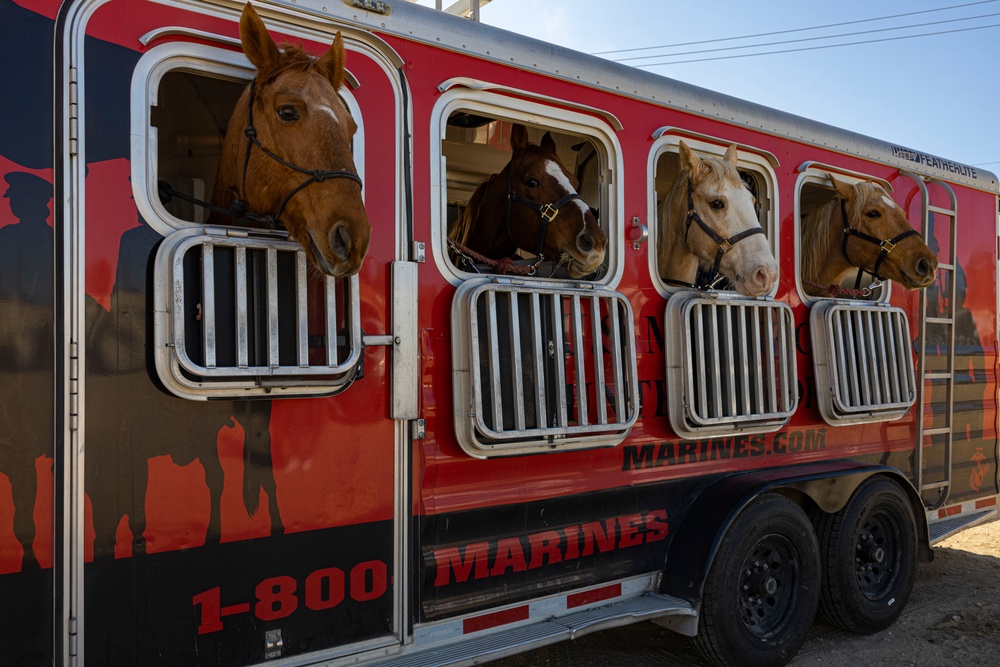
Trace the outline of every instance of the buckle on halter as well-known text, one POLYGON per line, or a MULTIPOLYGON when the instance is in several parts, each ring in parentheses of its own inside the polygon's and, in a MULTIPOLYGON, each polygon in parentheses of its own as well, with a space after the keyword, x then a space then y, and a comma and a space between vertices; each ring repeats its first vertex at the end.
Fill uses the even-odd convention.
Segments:
POLYGON ((550 223, 557 217, 559 210, 558 208, 554 207, 550 204, 545 204, 538 210, 542 218, 546 223, 550 223))
POLYGON ((887 239, 881 241, 879 245, 883 252, 887 254, 891 253, 896 246, 891 240, 887 239))
POLYGON ((733 248, 733 244, 730 243, 728 239, 723 239, 718 245, 719 249, 722 254, 726 254, 733 248))

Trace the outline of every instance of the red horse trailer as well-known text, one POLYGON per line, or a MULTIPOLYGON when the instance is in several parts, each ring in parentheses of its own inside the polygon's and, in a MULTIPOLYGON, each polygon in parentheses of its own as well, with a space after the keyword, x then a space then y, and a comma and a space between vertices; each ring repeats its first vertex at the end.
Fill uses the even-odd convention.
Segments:
POLYGON ((240 43, 241 3, 223 0, 0 0, 0 65, 9 93, 0 110, 0 186, 0 572, 2 665, 458 665, 479 663, 608 627, 649 619, 691 637, 716 664, 780 665, 793 658, 817 612, 842 628, 869 634, 892 625, 937 540, 998 515, 997 327, 998 180, 990 173, 397 0, 267 0, 254 5, 272 37, 321 56, 341 32, 347 56, 341 99, 357 124, 352 153, 373 233, 359 274, 328 276, 306 264, 306 250, 284 231, 207 220, 228 119, 255 72, 240 43), (456 227, 478 190, 527 144, 543 146, 570 174, 547 172, 575 186, 566 206, 598 227, 570 242, 604 259, 585 275, 572 247, 553 256, 543 247, 569 214, 537 201, 549 226, 535 244, 516 242, 508 183, 506 239, 523 248, 518 257, 475 255, 457 241, 456 227), (678 280, 661 250, 708 243, 719 275, 678 280), (695 188, 707 163, 730 165, 743 184, 705 199, 695 188), (867 268, 829 285, 806 277, 818 256, 867 268), (737 207, 753 216, 752 239, 701 224, 737 207), (879 206, 862 210, 869 233, 849 221, 852 186, 877 187, 879 206), (685 230, 673 242, 665 202, 688 179, 685 230), (829 253, 808 237, 824 205, 836 211, 829 253), (731 262, 741 253, 761 255, 754 291, 731 262), (903 235, 869 232, 890 210, 910 221, 903 235))

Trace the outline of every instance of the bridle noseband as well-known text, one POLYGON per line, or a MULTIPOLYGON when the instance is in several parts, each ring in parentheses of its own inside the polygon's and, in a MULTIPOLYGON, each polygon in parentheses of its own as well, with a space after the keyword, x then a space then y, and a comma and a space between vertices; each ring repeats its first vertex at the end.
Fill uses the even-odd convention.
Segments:
POLYGON ((356 181, 359 185, 363 185, 362 180, 356 173, 346 170, 326 170, 320 169, 310 170, 291 163, 283 159, 262 145, 257 136, 253 121, 253 108, 255 96, 255 85, 256 79, 252 79, 250 84, 247 115, 247 125, 244 131, 247 140, 242 177, 242 199, 234 202, 233 210, 246 209, 246 181, 249 161, 252 148, 254 145, 267 156, 285 167, 310 176, 288 193, 281 202, 276 211, 262 216, 243 210, 241 216, 257 222, 262 222, 275 229, 281 224, 280 217, 284 208, 290 200, 297 192, 314 183, 319 183, 331 178, 345 178, 356 181))
POLYGON ((883 261, 893 250, 900 241, 912 235, 919 235, 918 231, 914 229, 909 229, 890 239, 879 239, 866 233, 856 229, 851 226, 846 210, 846 201, 841 199, 841 210, 844 227, 843 231, 842 252, 846 260, 851 264, 859 268, 856 287, 860 285, 862 272, 867 271, 871 274, 877 284, 881 284, 882 278, 879 274, 879 269, 883 261), (847 244, 850 236, 855 236, 865 241, 879 246, 881 250, 874 264, 873 268, 869 271, 850 259, 847 252, 847 244))
POLYGON ((546 236, 549 223, 557 217, 560 208, 571 201, 578 199, 582 201, 583 197, 575 192, 566 195, 555 202, 546 204, 541 204, 515 193, 513 189, 513 181, 512 170, 508 165, 507 196, 505 212, 505 225, 509 239, 517 245, 511 232, 510 223, 511 201, 516 202, 534 210, 540 214, 542 220, 535 249, 532 251, 535 256, 542 256, 541 252, 546 236))
POLYGON ((765 234, 763 228, 759 226, 742 231, 727 238, 722 237, 703 220, 695 208, 693 198, 693 187, 689 176, 687 191, 687 212, 685 220, 685 242, 690 251, 690 246, 687 241, 692 221, 697 223, 701 230, 718 245, 713 267, 713 273, 709 282, 702 284, 692 284, 671 280, 666 282, 674 283, 684 286, 702 290, 714 288, 724 277, 719 270, 722 258, 731 250, 736 243, 755 234, 765 234))

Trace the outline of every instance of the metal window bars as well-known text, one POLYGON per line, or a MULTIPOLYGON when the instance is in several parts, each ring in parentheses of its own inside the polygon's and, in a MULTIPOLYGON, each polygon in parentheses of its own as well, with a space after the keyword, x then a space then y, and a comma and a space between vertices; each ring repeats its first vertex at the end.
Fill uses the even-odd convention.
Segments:
POLYGON ((667 303, 665 319, 667 337, 666 368, 670 421, 675 432, 681 437, 692 438, 707 435, 775 432, 789 420, 798 403, 797 374, 794 358, 794 324, 790 306, 768 299, 755 299, 720 293, 687 292, 674 294, 667 303))
POLYGON ((813 354, 820 411, 825 420, 832 425, 888 421, 902 417, 916 400, 915 378, 907 315, 902 309, 879 304, 827 300, 813 305, 810 317, 813 354))
POLYGON ((178 231, 164 240, 156 256, 154 343, 157 372, 167 388, 181 397, 196 399, 266 395, 270 397, 328 395, 341 391, 355 379, 361 357, 360 308, 357 277, 335 279, 308 268, 304 250, 283 236, 251 234, 245 230, 206 227, 178 231))
POLYGON ((622 441, 638 417, 639 402, 632 309, 626 297, 612 290, 598 286, 493 278, 465 282, 456 293, 452 313, 455 424, 460 445, 472 456, 483 457, 616 445, 622 441))

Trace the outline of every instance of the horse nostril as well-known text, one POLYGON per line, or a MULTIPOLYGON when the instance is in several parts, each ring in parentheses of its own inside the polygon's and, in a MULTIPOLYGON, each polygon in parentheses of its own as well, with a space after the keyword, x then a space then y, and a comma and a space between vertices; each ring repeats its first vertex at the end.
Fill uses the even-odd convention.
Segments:
POLYGON ((916 271, 919 275, 925 277, 931 274, 931 265, 929 261, 925 258, 920 258, 916 264, 916 271))
POLYGON ((582 252, 587 253, 591 252, 594 246, 594 238, 588 233, 584 232, 577 236, 576 244, 578 249, 582 252))
POLYGON ((766 266, 761 266, 752 274, 752 281, 755 286, 763 292, 769 291, 778 277, 776 271, 766 266))
POLYGON ((350 255, 351 245, 351 239, 346 224, 341 223, 336 225, 329 235, 329 244, 332 254, 340 261, 346 261, 350 255))

